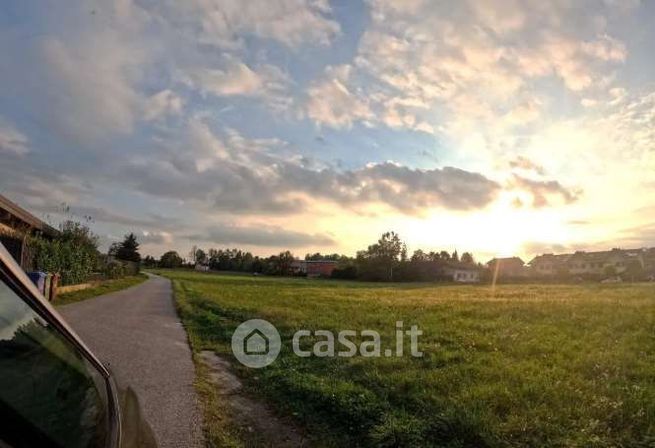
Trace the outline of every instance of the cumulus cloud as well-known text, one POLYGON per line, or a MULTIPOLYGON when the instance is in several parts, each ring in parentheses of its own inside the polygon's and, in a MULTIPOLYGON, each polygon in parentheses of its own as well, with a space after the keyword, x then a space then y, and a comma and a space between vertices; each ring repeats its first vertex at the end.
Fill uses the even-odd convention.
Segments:
POLYGON ((169 146, 167 155, 161 154, 158 160, 135 161, 129 168, 130 181, 140 190, 154 195, 179 198, 191 198, 212 203, 214 208, 235 213, 291 213, 306 210, 312 200, 325 200, 348 206, 360 204, 382 204, 404 213, 413 214, 424 212, 426 208, 439 207, 454 209, 467 209, 484 207, 492 201, 501 188, 499 184, 480 174, 450 167, 429 169, 416 169, 390 162, 371 164, 356 169, 342 170, 329 166, 313 166, 304 159, 292 158, 285 154, 284 142, 276 140, 248 139, 234 132, 218 136, 200 119, 190 120, 187 131, 179 143, 180 147, 193 148, 194 154, 187 152, 181 157, 177 145, 169 146), (188 144, 189 139, 194 139, 195 145, 188 144))
POLYGON ((0 119, 0 152, 9 153, 21 156, 27 154, 29 151, 29 139, 14 126, 8 122, 1 118, 0 119))
POLYGON ((328 235, 305 233, 268 225, 244 226, 230 225, 224 224, 222 225, 215 225, 198 234, 194 234, 187 236, 190 240, 202 242, 208 242, 225 245, 234 244, 239 244, 270 247, 287 247, 291 248, 307 246, 327 246, 335 244, 335 241, 328 235))
MULTIPOLYGON (((349 126, 355 121, 383 123, 393 128, 415 129, 461 139, 473 132, 481 132, 490 143, 498 145, 515 128, 528 125, 540 119, 549 105, 535 87, 535 82, 548 79, 561 80, 564 95, 576 95, 605 88, 612 83, 612 71, 626 60, 627 50, 623 43, 608 33, 604 26, 598 24, 598 16, 588 17, 583 5, 564 6, 550 2, 483 1, 441 5, 423 1, 415 1, 401 5, 385 0, 369 1, 371 23, 361 37, 353 68, 347 78, 329 77, 310 88, 310 98, 318 97, 317 93, 329 92, 335 100, 333 109, 330 100, 313 101, 310 118, 335 126, 349 126), (433 117, 440 117, 438 126, 433 117)), ((599 16, 613 14, 614 8, 606 5, 599 12, 599 16)))
POLYGON ((264 100, 269 106, 279 110, 286 110, 291 104, 292 100, 288 89, 291 83, 290 77, 278 67, 270 64, 262 64, 252 68, 237 58, 230 56, 222 59, 220 68, 200 67, 191 67, 183 70, 179 70, 177 75, 183 83, 198 90, 204 95, 213 95, 221 97, 239 96, 250 97, 264 100))
POLYGON ((374 117, 365 99, 350 91, 344 84, 348 81, 352 67, 348 65, 344 65, 336 67, 327 67, 325 78, 313 84, 308 90, 307 113, 308 117, 317 123, 333 127, 350 127, 355 120, 370 120, 374 117))

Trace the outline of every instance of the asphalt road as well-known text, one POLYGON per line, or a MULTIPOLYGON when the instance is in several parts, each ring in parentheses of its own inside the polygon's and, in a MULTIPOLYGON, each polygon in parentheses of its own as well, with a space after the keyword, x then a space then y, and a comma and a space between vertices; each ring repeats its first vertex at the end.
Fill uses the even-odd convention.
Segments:
POLYGON ((150 423, 161 448, 193 448, 202 446, 201 414, 193 386, 194 368, 186 334, 175 311, 170 282, 164 278, 152 276, 149 280, 132 288, 61 307, 59 311, 90 348, 116 375, 121 386, 131 386, 138 395, 146 420, 150 423))

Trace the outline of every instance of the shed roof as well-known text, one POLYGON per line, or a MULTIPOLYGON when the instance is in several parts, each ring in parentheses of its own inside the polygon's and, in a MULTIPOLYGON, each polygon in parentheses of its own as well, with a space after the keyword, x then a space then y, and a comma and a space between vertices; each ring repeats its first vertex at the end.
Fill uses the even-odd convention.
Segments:
POLYGON ((0 211, 4 211, 14 218, 26 224, 31 228, 35 229, 42 232, 47 235, 54 236, 60 232, 51 226, 7 198, 0 194, 0 211))

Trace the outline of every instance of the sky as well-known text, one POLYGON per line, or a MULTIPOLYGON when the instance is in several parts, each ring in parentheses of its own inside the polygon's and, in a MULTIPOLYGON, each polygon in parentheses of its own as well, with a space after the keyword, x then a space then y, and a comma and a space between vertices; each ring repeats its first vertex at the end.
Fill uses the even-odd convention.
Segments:
POLYGON ((89 216, 104 248, 130 231, 138 235, 143 253, 158 256, 170 248, 186 255, 192 247, 239 247, 263 256, 288 249, 298 256, 315 251, 353 255, 388 230, 396 230, 412 249, 472 251, 478 260, 515 254, 527 258, 543 252, 655 246, 655 59, 653 55, 655 3, 626 0, 482 1, 374 0, 160 0, 6 0, 0 13, 0 192, 49 222, 89 216))

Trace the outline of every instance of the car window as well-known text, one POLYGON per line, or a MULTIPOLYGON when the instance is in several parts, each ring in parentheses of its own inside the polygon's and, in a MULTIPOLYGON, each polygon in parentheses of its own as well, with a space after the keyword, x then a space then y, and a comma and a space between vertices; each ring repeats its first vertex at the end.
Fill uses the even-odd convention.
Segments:
POLYGON ((104 378, 57 329, 43 319, 0 277, 0 415, 3 420, 0 431, 0 447, 8 445, 14 448, 31 447, 54 447, 77 448, 105 447, 109 436, 109 423, 107 391, 104 378))

